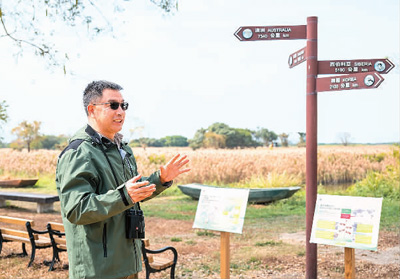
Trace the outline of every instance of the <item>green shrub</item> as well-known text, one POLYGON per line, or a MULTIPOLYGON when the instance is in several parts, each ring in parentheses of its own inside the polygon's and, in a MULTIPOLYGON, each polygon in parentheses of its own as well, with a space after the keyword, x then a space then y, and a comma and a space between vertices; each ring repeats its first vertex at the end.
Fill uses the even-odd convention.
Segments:
POLYGON ((347 193, 354 196, 377 197, 382 197, 396 200, 400 200, 400 172, 398 167, 389 166, 384 172, 369 172, 366 178, 356 183, 352 186, 347 189, 347 193))
POLYGON ((261 247, 268 246, 275 246, 282 245, 282 241, 277 242, 272 240, 270 241, 262 242, 258 242, 254 245, 257 246, 261 247))
POLYGON ((171 240, 171 242, 180 242, 183 240, 181 238, 177 237, 172 237, 171 240))
POLYGON ((160 165, 165 164, 166 162, 166 158, 164 154, 159 155, 155 154, 150 154, 148 157, 149 162, 153 164, 160 165))

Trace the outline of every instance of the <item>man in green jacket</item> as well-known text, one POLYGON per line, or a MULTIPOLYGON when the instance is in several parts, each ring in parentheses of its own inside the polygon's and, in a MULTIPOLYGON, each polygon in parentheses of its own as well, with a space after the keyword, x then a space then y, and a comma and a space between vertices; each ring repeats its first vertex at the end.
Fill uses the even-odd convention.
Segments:
POLYGON ((148 177, 143 177, 138 173, 135 159, 129 146, 122 141, 122 135, 118 133, 122 128, 128 104, 123 98, 121 93, 122 87, 114 83, 103 81, 94 81, 87 86, 83 95, 84 107, 88 117, 88 124, 77 132, 70 140, 68 145, 60 155, 57 163, 56 178, 57 188, 61 203, 61 212, 66 234, 70 278, 137 278, 137 273, 141 271, 141 242, 139 238, 128 238, 126 230, 138 228, 126 228, 126 218, 127 212, 141 213, 139 202, 153 198, 172 185, 173 178, 189 170, 185 165, 189 162, 185 156, 176 155, 165 165, 148 177))

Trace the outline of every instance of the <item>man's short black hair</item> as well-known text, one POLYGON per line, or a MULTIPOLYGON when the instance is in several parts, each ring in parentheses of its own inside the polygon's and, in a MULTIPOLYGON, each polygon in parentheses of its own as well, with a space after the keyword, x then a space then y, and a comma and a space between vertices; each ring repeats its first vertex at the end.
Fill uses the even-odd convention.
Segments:
POLYGON ((98 81, 94 81, 88 84, 84 91, 83 96, 83 103, 86 114, 88 115, 88 111, 87 108, 88 106, 91 102, 101 98, 104 89, 108 89, 117 90, 119 91, 123 89, 120 85, 108 81, 102 80, 98 81))

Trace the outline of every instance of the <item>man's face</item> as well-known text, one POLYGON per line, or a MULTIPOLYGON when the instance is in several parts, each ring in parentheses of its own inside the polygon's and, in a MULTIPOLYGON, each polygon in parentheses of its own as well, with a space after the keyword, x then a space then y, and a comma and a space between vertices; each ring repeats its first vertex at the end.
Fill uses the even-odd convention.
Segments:
MULTIPOLYGON (((89 116, 94 120, 96 128, 94 127, 98 132, 107 137, 114 140, 114 135, 121 130, 124 122, 125 116, 125 112, 119 104, 118 109, 115 110, 111 109, 110 104, 96 105, 90 104, 88 107, 89 116)), ((116 102, 120 103, 125 102, 121 94, 118 90, 104 89, 102 94, 102 98, 95 101, 94 104, 99 104, 112 102, 116 102)))

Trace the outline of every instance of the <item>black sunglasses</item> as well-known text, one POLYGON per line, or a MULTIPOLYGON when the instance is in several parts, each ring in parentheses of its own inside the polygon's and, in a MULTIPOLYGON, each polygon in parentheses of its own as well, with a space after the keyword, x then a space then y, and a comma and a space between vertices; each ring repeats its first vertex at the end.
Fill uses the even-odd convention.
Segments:
POLYGON ((120 103, 118 102, 105 102, 107 103, 103 103, 93 104, 94 105, 107 105, 109 104, 111 109, 113 110, 117 110, 119 107, 120 105, 121 107, 121 109, 125 111, 126 110, 128 109, 129 105, 129 103, 125 102, 120 103))

